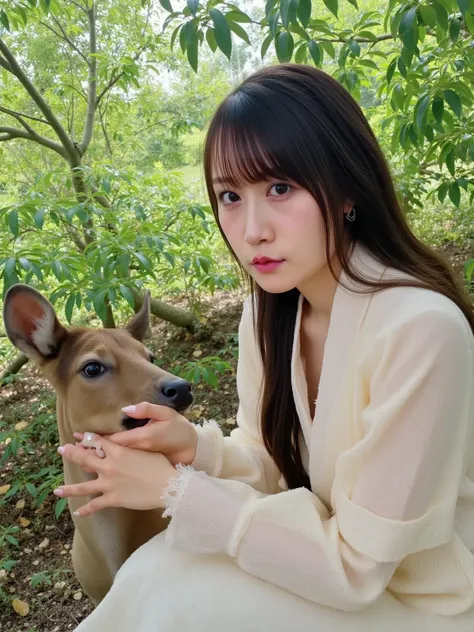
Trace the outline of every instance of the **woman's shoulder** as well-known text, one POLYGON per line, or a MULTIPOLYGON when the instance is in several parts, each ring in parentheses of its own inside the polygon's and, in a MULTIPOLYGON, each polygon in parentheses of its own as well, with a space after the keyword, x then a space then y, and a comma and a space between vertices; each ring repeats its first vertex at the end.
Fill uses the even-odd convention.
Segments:
MULTIPOLYGON (((385 332, 406 331, 414 328, 420 335, 427 336, 445 335, 449 332, 455 332, 460 336, 464 336, 471 346, 474 340, 470 326, 464 314, 460 308, 452 299, 438 291, 426 288, 409 285, 405 286, 390 287, 376 292, 372 298, 367 314, 367 319, 372 327, 381 333, 385 332)), ((390 270, 383 278, 396 278, 395 271, 390 270)), ((403 275, 404 280, 408 278, 403 275)))

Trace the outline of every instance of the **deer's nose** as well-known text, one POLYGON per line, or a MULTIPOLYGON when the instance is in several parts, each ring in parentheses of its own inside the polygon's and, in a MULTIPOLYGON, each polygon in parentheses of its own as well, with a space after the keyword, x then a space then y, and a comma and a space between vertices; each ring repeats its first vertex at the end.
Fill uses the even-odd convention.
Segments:
POLYGON ((181 379, 174 379, 164 383, 160 387, 160 404, 168 406, 178 411, 182 411, 191 405, 193 398, 191 384, 185 380, 181 379))

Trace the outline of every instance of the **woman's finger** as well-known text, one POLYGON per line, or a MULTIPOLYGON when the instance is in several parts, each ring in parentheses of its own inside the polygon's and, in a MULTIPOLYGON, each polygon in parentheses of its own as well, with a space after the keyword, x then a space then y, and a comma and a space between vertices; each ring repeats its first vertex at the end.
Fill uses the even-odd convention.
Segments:
POLYGON ((68 498, 70 497, 85 496, 98 494, 103 492, 103 481, 96 479, 96 480, 70 485, 64 485, 57 488, 53 492, 56 496, 68 498))
POLYGON ((118 445, 131 447, 145 450, 153 448, 157 442, 157 430, 159 433, 160 425, 152 423, 142 427, 126 431, 119 432, 109 436, 109 441, 118 445))
POLYGON ((174 410, 169 407, 165 406, 152 404, 148 402, 142 402, 138 404, 122 408, 122 411, 131 417, 138 419, 151 419, 154 421, 165 421, 170 419, 175 412, 174 410))
POLYGON ((104 508, 114 506, 111 502, 109 496, 106 494, 93 499, 88 503, 81 507, 72 514, 76 517, 84 517, 92 514, 104 508))
POLYGON ((66 459, 71 462, 79 465, 84 469, 88 468, 94 472, 101 472, 104 468, 104 459, 99 458, 95 450, 87 450, 75 445, 67 444, 64 446, 60 446, 57 451, 66 459))

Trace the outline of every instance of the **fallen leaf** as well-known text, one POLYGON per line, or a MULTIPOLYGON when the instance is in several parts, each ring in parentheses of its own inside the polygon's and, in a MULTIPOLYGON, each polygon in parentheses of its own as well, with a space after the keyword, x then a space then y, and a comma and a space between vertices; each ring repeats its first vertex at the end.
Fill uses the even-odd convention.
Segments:
POLYGON ((6 447, 7 446, 11 443, 12 440, 11 437, 7 437, 4 443, 5 443, 6 447))
POLYGON ((78 601, 82 599, 82 595, 83 596, 81 591, 77 591, 73 596, 74 600, 78 601))
POLYGON ((192 357, 200 357, 203 353, 203 351, 198 349, 194 351, 192 355, 194 356, 192 357))
POLYGON ((16 613, 23 617, 27 616, 29 612, 29 607, 28 603, 18 599, 13 599, 12 602, 12 606, 16 613))
POLYGON ((38 549, 41 550, 46 549, 49 545, 50 542, 48 538, 44 538, 44 540, 38 545, 38 549))
POLYGON ((31 521, 22 517, 20 517, 19 520, 22 527, 28 527, 31 523, 31 521))
POLYGON ((20 431, 25 429, 28 425, 28 422, 23 421, 18 423, 14 426, 14 427, 16 431, 20 431))
POLYGON ((224 423, 228 425, 235 425, 236 423, 236 419, 232 417, 228 418, 227 418, 224 423))
POLYGON ((4 581, 6 580, 7 575, 7 571, 5 569, 1 569, 0 572, 0 584, 4 581))
POLYGON ((11 487, 11 485, 9 484, 5 485, 0 487, 0 495, 3 495, 7 493, 11 487))
POLYGON ((24 509, 25 505, 25 501, 26 500, 22 499, 18 501, 16 505, 16 509, 24 509))

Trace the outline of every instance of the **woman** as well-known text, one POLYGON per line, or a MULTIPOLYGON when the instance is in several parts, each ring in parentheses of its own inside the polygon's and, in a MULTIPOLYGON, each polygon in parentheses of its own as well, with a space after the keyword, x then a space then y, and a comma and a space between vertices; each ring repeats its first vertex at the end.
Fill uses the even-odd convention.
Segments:
POLYGON ((162 507, 171 518, 169 529, 139 549, 122 567, 108 596, 76 630, 82 632, 176 630, 313 630, 465 630, 474 623, 474 452, 471 434, 474 420, 474 311, 446 264, 411 233, 401 213, 388 169, 369 125, 352 97, 333 78, 314 68, 289 64, 259 70, 224 100, 210 123, 204 158, 207 187, 218 225, 231 251, 251 279, 255 297, 246 301, 240 326, 237 386, 239 395, 238 426, 227 439, 213 422, 196 428, 177 413, 145 403, 126 409, 129 415, 157 421, 139 429, 100 440, 107 458, 102 460, 80 447, 61 447, 63 456, 99 473, 99 479, 79 488, 64 487, 56 492, 64 496, 104 493, 80 510, 82 516, 112 504, 139 509, 162 507), (157 453, 153 459, 139 448, 157 453))

